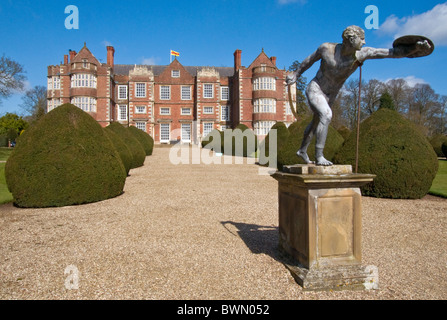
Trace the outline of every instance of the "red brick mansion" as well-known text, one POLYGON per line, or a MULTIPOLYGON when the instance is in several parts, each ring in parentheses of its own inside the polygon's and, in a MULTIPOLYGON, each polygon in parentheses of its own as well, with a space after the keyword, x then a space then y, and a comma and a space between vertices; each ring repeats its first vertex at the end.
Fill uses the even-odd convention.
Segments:
POLYGON ((277 69, 275 57, 269 57, 262 51, 248 68, 241 65, 241 50, 234 51, 234 67, 218 67, 184 66, 176 59, 166 66, 156 65, 126 65, 114 63, 114 47, 107 46, 107 63, 100 63, 85 45, 79 52, 69 51, 69 55, 65 55, 63 64, 48 66, 48 112, 64 103, 72 103, 87 112, 104 127, 114 121, 138 127, 151 135, 157 143, 167 143, 180 140, 186 143, 198 143, 213 129, 225 130, 242 123, 253 129, 258 136, 262 137, 266 135, 273 124, 278 121, 291 123, 294 119, 289 106, 287 88, 283 85, 288 71, 277 69))

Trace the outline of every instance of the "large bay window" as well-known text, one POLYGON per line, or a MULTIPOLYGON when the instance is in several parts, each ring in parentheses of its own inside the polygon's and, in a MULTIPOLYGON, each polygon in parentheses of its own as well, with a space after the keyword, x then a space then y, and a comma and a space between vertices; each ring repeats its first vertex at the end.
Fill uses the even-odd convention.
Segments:
POLYGON ((261 99, 256 99, 254 102, 254 113, 276 113, 276 101, 275 99, 267 98, 259 98, 261 99))
POLYGON ((261 90, 276 90, 276 82, 275 78, 271 77, 262 77, 254 79, 253 84, 253 89, 254 91, 261 90))
POLYGON ((260 136, 267 135, 269 132, 271 128, 275 123, 275 121, 256 121, 258 122, 254 122, 254 127, 255 135, 260 136))
POLYGON ((95 75, 90 74, 76 73, 78 74, 73 74, 71 77, 71 87, 74 88, 86 87, 89 88, 96 88, 97 86, 97 79, 95 75))
POLYGON ((71 99, 71 103, 76 106, 82 110, 86 112, 96 112, 96 98, 83 96, 78 96, 71 99))

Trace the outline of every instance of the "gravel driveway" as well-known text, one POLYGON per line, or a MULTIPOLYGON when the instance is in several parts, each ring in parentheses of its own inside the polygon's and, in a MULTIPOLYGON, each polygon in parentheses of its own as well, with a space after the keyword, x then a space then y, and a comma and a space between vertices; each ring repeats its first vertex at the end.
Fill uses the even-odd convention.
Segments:
POLYGON ((170 149, 157 147, 142 167, 131 170, 122 195, 105 201, 79 206, 38 209, 19 209, 10 204, 0 206, 0 299, 252 299, 447 299, 447 200, 430 196, 420 200, 391 200, 363 197, 363 264, 378 266, 380 290, 360 291, 304 292, 283 265, 277 250, 278 238, 278 216, 277 181, 267 175, 260 175, 256 164, 172 164, 169 160, 170 149))

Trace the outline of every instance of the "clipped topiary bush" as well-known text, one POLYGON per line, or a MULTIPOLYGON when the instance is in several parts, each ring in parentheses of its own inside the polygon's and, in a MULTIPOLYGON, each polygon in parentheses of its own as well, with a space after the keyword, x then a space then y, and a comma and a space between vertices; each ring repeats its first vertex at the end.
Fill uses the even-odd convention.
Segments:
POLYGON ((442 147, 443 143, 447 142, 447 136, 445 135, 440 134, 433 136, 429 141, 438 157, 444 157, 444 152, 443 154, 442 147))
POLYGON ((223 135, 225 139, 222 139, 223 152, 229 153, 229 150, 225 150, 225 141, 230 135, 232 136, 231 149, 231 155, 235 156, 248 157, 253 156, 257 149, 257 138, 253 131, 244 124, 240 124, 235 127, 234 131, 230 129, 225 130, 223 135))
POLYGON ((132 162, 132 154, 130 150, 121 138, 113 131, 110 128, 106 127, 107 128, 103 128, 106 134, 109 138, 113 144, 118 153, 119 154, 127 174, 127 176, 131 168, 132 162))
POLYGON ((146 156, 152 155, 154 145, 154 141, 153 139, 150 135, 134 126, 131 126, 127 128, 136 139, 140 142, 144 149, 146 156))
MULTIPOLYGON (((301 145, 305 129, 312 119, 308 118, 301 121, 295 122, 289 126, 289 136, 287 140, 278 152, 278 169, 282 170, 283 165, 304 164, 304 161, 296 154, 301 145)), ((324 151, 324 155, 327 160, 332 161, 335 154, 343 144, 344 140, 340 134, 331 125, 329 128, 324 151)), ((315 160, 315 137, 307 149, 309 158, 313 161, 315 160)))
POLYGON ((123 191, 126 177, 126 173, 118 153, 100 125, 89 115, 72 104, 64 104, 50 112, 43 117, 18 138, 17 144, 7 161, 5 168, 5 176, 8 187, 13 196, 14 202, 18 207, 55 207, 81 204, 99 201, 120 195, 123 191))
POLYGON ((128 147, 131 151, 132 157, 131 169, 143 166, 145 160, 146 154, 144 149, 140 142, 127 130, 124 126, 117 122, 113 122, 105 128, 108 128, 120 136, 120 137, 128 147))
POLYGON ((213 129, 202 141, 202 147, 207 149, 214 150, 214 151, 219 153, 223 153, 223 146, 224 132, 216 129, 213 129), (214 137, 220 137, 220 139, 214 139, 214 137))
POLYGON ((261 143, 258 149, 259 159, 259 164, 267 166, 269 165, 269 157, 276 157, 277 159, 278 154, 278 150, 280 150, 287 140, 290 134, 288 129, 283 122, 276 122, 272 127, 269 133, 261 143), (276 146, 276 151, 274 154, 270 154, 270 138, 272 130, 276 130, 276 139, 277 137, 276 146))
MULTIPOLYGON (((363 187, 362 190, 365 195, 383 198, 401 198, 420 199, 428 193, 438 169, 438 163, 436 155, 431 145, 422 133, 416 128, 414 124, 393 110, 381 108, 360 124, 358 172, 377 175, 373 182, 363 187)), ((334 158, 335 162, 339 164, 350 164, 355 166, 356 135, 352 135, 345 143, 334 158)))
POLYGON ((337 132, 341 135, 344 140, 347 140, 350 134, 351 134, 351 130, 345 126, 343 126, 338 129, 337 128, 337 132))

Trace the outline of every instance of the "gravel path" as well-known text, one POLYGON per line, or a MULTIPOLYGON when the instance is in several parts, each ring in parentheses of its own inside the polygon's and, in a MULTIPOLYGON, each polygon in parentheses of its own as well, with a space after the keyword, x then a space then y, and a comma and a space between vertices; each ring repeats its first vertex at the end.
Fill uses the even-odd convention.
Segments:
POLYGON ((363 197, 363 264, 379 267, 379 290, 365 291, 304 292, 281 262, 277 249, 278 238, 277 181, 267 175, 258 175, 259 166, 253 164, 211 165, 200 164, 174 165, 169 161, 170 148, 156 148, 153 155, 147 158, 143 167, 131 170, 126 182, 125 193, 117 198, 87 205, 58 208, 32 209, 20 209, 8 204, 0 207, 0 299, 244 299, 447 299, 447 200, 429 196, 421 200, 392 200, 363 197), (68 282, 78 270, 78 282, 68 282))

